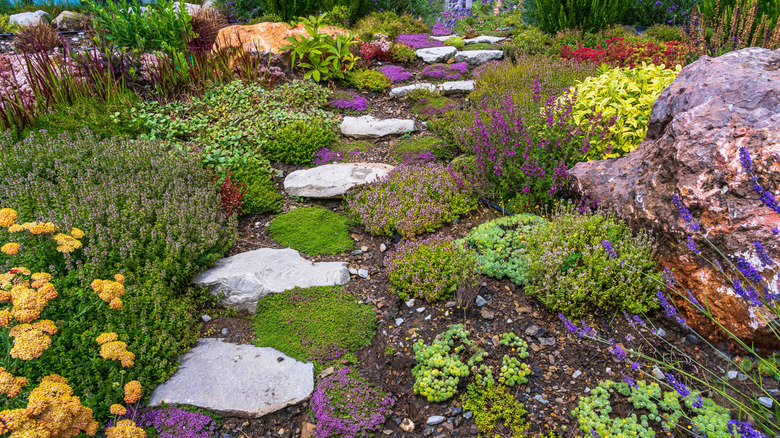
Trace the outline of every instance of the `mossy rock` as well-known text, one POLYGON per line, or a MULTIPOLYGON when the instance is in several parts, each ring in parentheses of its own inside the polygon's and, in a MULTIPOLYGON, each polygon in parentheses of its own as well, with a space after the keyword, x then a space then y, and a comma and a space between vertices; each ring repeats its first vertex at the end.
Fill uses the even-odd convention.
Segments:
POLYGON ((478 43, 474 44, 469 44, 465 46, 462 50, 464 51, 481 50, 495 50, 499 49, 494 45, 485 43, 478 43))
POLYGON ((350 235, 350 220, 344 216, 319 207, 299 208, 278 216, 270 224, 268 230, 271 237, 278 243, 309 255, 326 254, 338 254, 353 249, 354 243, 350 235))

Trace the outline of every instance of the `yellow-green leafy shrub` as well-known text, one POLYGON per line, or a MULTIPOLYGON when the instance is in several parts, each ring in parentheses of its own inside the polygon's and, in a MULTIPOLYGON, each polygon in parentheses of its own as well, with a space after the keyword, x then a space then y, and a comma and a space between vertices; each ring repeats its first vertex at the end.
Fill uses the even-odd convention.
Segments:
POLYGON ((577 124, 587 124, 590 116, 595 113, 600 113, 605 118, 617 117, 615 124, 609 129, 610 134, 600 141, 585 155, 588 160, 600 159, 610 157, 623 156, 634 150, 645 136, 652 106, 658 96, 674 79, 680 70, 679 66, 674 70, 667 69, 662 65, 644 65, 633 68, 616 68, 604 71, 600 75, 587 78, 578 83, 573 89, 576 94, 576 101, 571 115, 577 124))

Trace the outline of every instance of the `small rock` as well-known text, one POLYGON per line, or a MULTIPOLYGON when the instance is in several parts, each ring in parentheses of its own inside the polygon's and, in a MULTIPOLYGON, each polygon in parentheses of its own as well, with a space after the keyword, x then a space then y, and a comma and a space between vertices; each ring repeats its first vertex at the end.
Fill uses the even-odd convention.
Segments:
POLYGON ((534 399, 543 404, 547 404, 550 402, 546 400, 545 400, 542 395, 538 394, 534 396, 534 399))
POLYGON ((229 334, 230 330, 227 328, 222 328, 221 333, 223 336, 227 336, 229 334))
POLYGON ((439 415, 433 415, 435 416, 431 416, 427 419, 426 424, 430 426, 434 426, 442 423, 447 419, 443 416, 439 415))
POLYGON ((417 308, 416 311, 416 312, 421 313, 425 311, 425 308, 423 307, 419 307, 421 308, 417 308))
POLYGON ((358 272, 358 276, 360 276, 362 278, 367 278, 369 274, 368 270, 366 269, 359 269, 358 272))
POLYGON ((480 313, 482 317, 483 318, 487 320, 493 320, 495 316, 495 312, 485 308, 481 309, 480 313))
POLYGON ((539 343, 543 346, 551 346, 555 345, 556 339, 553 337, 549 337, 545 338, 539 338, 539 343))
POLYGON ((387 246, 383 243, 379 246, 380 252, 385 252, 387 250, 387 246))
POLYGON ((457 52, 455 55, 455 62, 466 62, 472 66, 480 65, 492 60, 501 59, 503 56, 503 50, 475 50, 473 51, 469 51, 457 52))
POLYGON ((404 319, 402 318, 396 318, 395 321, 396 326, 400 326, 404 321, 404 319))
POLYGON ((728 371, 727 375, 729 380, 732 380, 737 378, 738 372, 736 371, 728 371))
POLYGON ((458 406, 452 409, 452 415, 458 415, 462 413, 463 411, 463 410, 462 406, 458 406))
POLYGON ((747 375, 743 373, 739 373, 737 376, 737 380, 741 382, 748 380, 748 376, 747 375))
POLYGON ((435 85, 428 83, 421 83, 392 88, 389 93, 390 97, 399 97, 404 96, 409 93, 415 90, 420 89, 426 89, 430 91, 434 91, 437 87, 435 85))
POLYGON ((408 418, 403 418, 405 419, 401 422, 400 427, 404 432, 410 433, 414 431, 415 425, 413 421, 408 418))
POLYGON ((424 320, 428 321, 431 320, 431 315, 429 315, 425 317, 424 320))
POLYGON ((652 371, 653 376, 657 379, 659 380, 663 380, 665 379, 665 375, 664 374, 658 367, 654 367, 652 371))
POLYGON ((334 373, 334 371, 335 371, 333 366, 330 366, 324 370, 319 374, 318 378, 324 378, 334 373))
POLYGON ((205 314, 201 316, 202 321, 205 323, 211 321, 212 319, 209 315, 205 314))
POLYGON ((699 339, 698 336, 691 334, 690 334, 685 337, 686 341, 692 344, 697 344, 699 343, 699 339))
POLYGON ((478 427, 475 425, 471 425, 469 431, 469 432, 471 435, 475 435, 480 432, 479 431, 478 427))
POLYGON ((516 310, 520 315, 524 315, 531 314, 533 310, 529 307, 520 307, 516 308, 516 310))
POLYGON ((530 325, 525 331, 525 334, 529 336, 537 337, 538 338, 546 334, 546 329, 543 328, 535 324, 530 325))
POLYGON ((415 307, 414 306, 416 302, 416 301, 413 297, 412 299, 405 301, 405 305, 409 308, 415 307))
POLYGON ((773 397, 777 397, 778 393, 778 389, 767 389, 766 391, 769 395, 773 397))
POLYGON ((767 408, 772 408, 774 402, 771 398, 764 396, 758 398, 759 403, 763 406, 767 408))
POLYGON ((662 328, 658 328, 658 330, 656 332, 657 335, 661 337, 665 337, 666 335, 666 333, 664 329, 662 328))
POLYGON ((353 275, 357 275, 358 273, 357 269, 353 268, 350 268, 348 269, 350 274, 353 275))
POLYGON ((457 302, 453 301, 449 301, 445 303, 445 308, 452 308, 457 306, 457 302))
POLYGON ((466 411, 463 415, 464 418, 467 419, 471 419, 473 416, 473 412, 471 411, 466 411))
POLYGON ((612 371, 611 367, 607 367, 605 370, 606 373, 611 373, 612 371))
POLYGON ((300 438, 311 438, 316 427, 314 424, 307 422, 302 423, 302 428, 300 438))
POLYGON ((366 252, 370 249, 366 246, 361 246, 361 251, 366 252))
POLYGON ((576 378, 575 379, 582 375, 582 372, 580 370, 576 370, 572 375, 572 378, 576 378))
POLYGON ((487 303, 487 302, 481 295, 477 295, 475 302, 476 302, 477 306, 481 307, 486 305, 487 303))
POLYGON ((455 427, 459 427, 461 426, 463 422, 463 417, 461 416, 457 416, 459 417, 455 417, 453 421, 453 426, 455 427))

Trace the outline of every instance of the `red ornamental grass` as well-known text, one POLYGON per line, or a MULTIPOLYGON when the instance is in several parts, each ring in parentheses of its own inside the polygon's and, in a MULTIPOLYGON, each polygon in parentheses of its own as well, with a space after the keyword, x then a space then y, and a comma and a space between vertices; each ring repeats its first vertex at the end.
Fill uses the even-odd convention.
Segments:
POLYGON ((238 213, 243 209, 243 200, 245 185, 245 183, 238 181, 233 181, 231 178, 231 173, 229 169, 219 189, 221 198, 221 202, 222 212, 228 216, 238 213))

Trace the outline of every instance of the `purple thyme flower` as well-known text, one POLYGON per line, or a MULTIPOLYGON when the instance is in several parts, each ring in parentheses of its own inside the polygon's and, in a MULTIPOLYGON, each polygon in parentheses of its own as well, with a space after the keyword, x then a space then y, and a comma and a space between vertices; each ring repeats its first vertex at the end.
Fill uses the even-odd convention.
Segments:
POLYGON ((673 202, 678 209, 680 215, 686 222, 690 223, 690 227, 691 231, 700 231, 700 225, 695 221, 693 217, 689 211, 682 203, 678 195, 675 193, 672 198, 673 202))
POLYGON ((730 420, 727 424, 729 433, 736 437, 743 438, 767 438, 764 434, 752 428, 750 424, 746 422, 742 422, 738 420, 730 420))
POLYGON ((754 241, 754 247, 755 245, 760 260, 763 265, 767 267, 773 265, 773 261, 759 241, 754 241))
POLYGON ((686 385, 678 381, 675 376, 669 373, 664 373, 665 376, 670 385, 680 396, 684 398, 688 396, 690 392, 686 386, 686 385))
POLYGON ((617 359, 621 360, 625 359, 626 355, 626 354, 625 350, 612 339, 609 340, 611 346, 607 349, 613 354, 614 354, 617 359))
POLYGON ((412 79, 413 75, 409 72, 402 66, 389 65, 385 65, 378 70, 393 83, 402 82, 412 79))
POLYGON ((617 257, 617 255, 608 240, 603 240, 602 242, 602 246, 606 252, 608 256, 609 260, 617 257))
POLYGON ((744 146, 739 148, 739 153, 741 162, 745 172, 749 173, 753 171, 753 165, 752 160, 749 153, 744 146))
POLYGON ((397 37, 396 42, 407 46, 415 50, 424 48, 433 47, 440 47, 445 45, 441 42, 433 39, 427 34, 423 33, 417 34, 402 34, 397 37))
POLYGON ((687 246, 690 251, 697 255, 699 255, 701 252, 698 248, 691 236, 687 236, 687 246))
POLYGON ((446 26, 442 23, 441 22, 437 22, 433 27, 431 31, 432 35, 435 36, 443 36, 453 34, 452 29, 446 26))
POLYGON ((751 281, 755 283, 761 283, 762 279, 761 275, 744 257, 740 256, 737 260, 737 267, 740 272, 747 278, 751 281))

